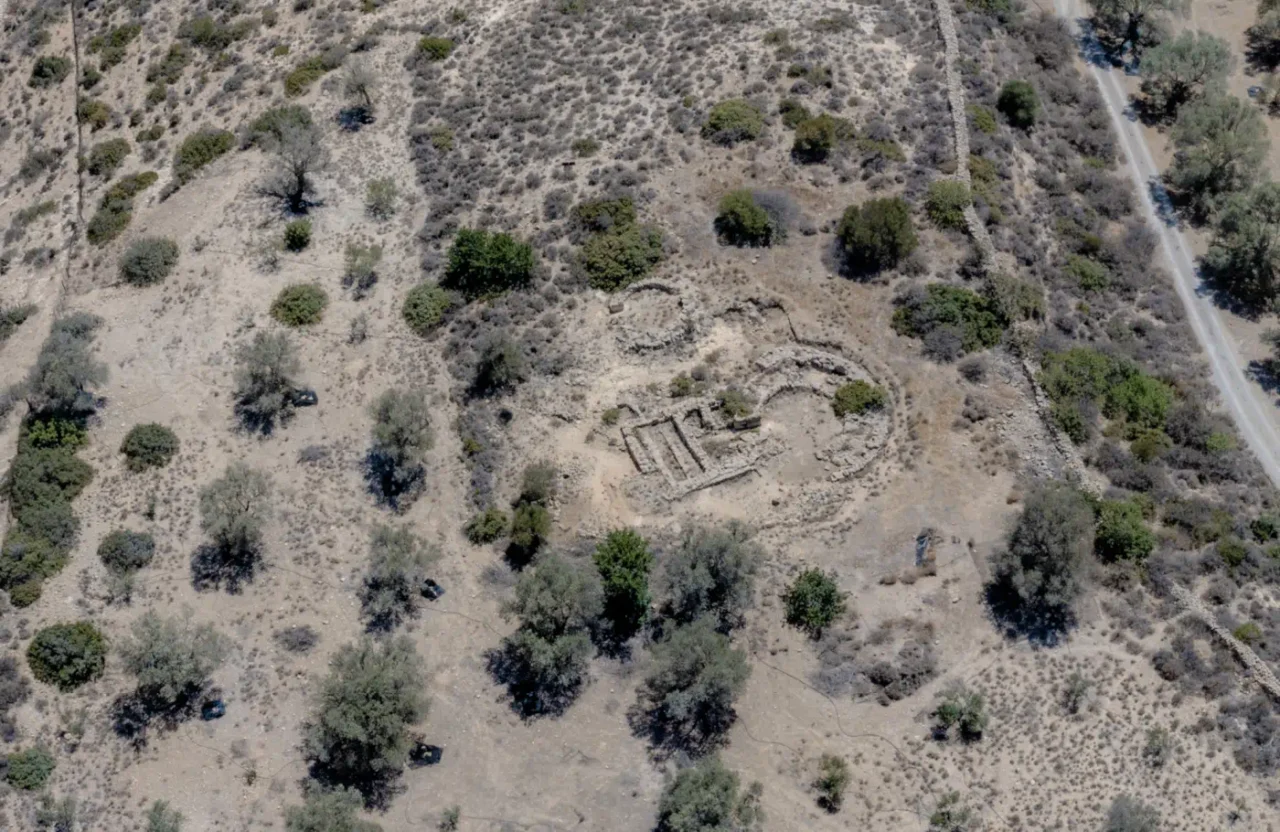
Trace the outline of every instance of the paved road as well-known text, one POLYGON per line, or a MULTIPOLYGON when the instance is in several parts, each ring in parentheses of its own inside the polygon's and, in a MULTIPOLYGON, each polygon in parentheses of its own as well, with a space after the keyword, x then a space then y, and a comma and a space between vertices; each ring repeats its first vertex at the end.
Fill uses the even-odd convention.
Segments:
MULTIPOLYGON (((1187 241, 1177 227, 1166 224, 1156 206, 1157 199, 1166 207, 1169 200, 1159 182, 1159 172, 1138 124, 1127 116, 1128 97, 1120 83, 1117 70, 1090 63, 1090 68, 1109 110, 1149 225, 1158 234, 1166 263, 1195 335, 1210 362, 1213 379, 1240 432, 1273 483, 1280 488, 1280 435, 1275 422, 1275 406, 1260 387, 1246 378, 1242 370, 1243 360, 1235 349, 1221 319, 1222 314, 1203 291, 1187 241)), ((1077 21, 1085 16, 1079 0, 1055 0, 1055 11, 1077 30, 1077 21)))

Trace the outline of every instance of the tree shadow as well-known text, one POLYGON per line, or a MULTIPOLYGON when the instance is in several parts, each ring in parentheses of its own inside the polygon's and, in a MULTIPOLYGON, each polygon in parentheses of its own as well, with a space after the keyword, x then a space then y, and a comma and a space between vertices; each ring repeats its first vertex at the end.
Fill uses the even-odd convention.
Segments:
MULTIPOLYGON (((308 775, 324 789, 329 790, 344 787, 350 787, 361 794, 366 809, 384 811, 388 808, 394 797, 404 792, 406 788, 402 781, 403 767, 367 777, 355 777, 349 772, 340 771, 335 767, 319 760, 311 759, 308 766, 308 775)), ((304 787, 308 784, 304 780, 304 787)))
POLYGON ((1267 393, 1273 396, 1280 396, 1280 365, 1273 359, 1265 359, 1259 360, 1255 359, 1248 362, 1245 371, 1246 378, 1256 383, 1267 393))
POLYGON ((251 582, 261 566, 259 549, 235 549, 204 543, 192 554, 191 565, 193 587, 200 592, 224 589, 229 593, 236 594, 242 590, 243 584, 251 582))
POLYGON ((506 642, 499 646, 491 649, 484 654, 488 671, 495 681, 507 688, 511 709, 525 721, 546 717, 556 717, 562 715, 580 694, 585 681, 585 675, 578 677, 567 683, 550 685, 536 677, 512 643, 506 642))
POLYGON ((343 130, 350 132, 357 132, 363 128, 376 122, 376 118, 368 108, 362 105, 354 105, 341 109, 336 116, 336 121, 343 130))
POLYGON ((241 428, 247 432, 267 437, 271 436, 278 427, 284 427, 291 419, 294 414, 292 407, 284 407, 273 413, 262 413, 252 408, 251 403, 244 400, 238 400, 234 406, 234 414, 241 428))
POLYGON ((1245 60, 1248 70, 1252 73, 1261 73, 1273 71, 1280 65, 1280 42, 1266 37, 1264 32, 1259 26, 1252 26, 1245 30, 1245 60))
POLYGON ((661 709, 638 700, 627 712, 627 722, 634 736, 648 741, 658 757, 664 759, 679 754, 686 754, 692 757, 702 757, 727 745, 727 732, 737 720, 736 710, 730 707, 713 719, 674 719, 663 713, 661 709))
POLYGON ((381 505, 397 512, 401 511, 414 501, 422 493, 425 477, 425 467, 421 465, 405 468, 397 464, 392 457, 375 449, 370 449, 364 460, 364 476, 368 491, 381 505))
POLYGON ((138 690, 130 691, 117 696, 110 705, 108 711, 113 732, 137 750, 145 748, 152 729, 170 732, 197 715, 199 702, 205 692, 205 687, 189 691, 171 703, 164 703, 138 690))
POLYGON ((1075 614, 1070 606, 1026 602, 1017 592, 1008 579, 998 577, 985 587, 984 600, 992 620, 1003 632, 1006 638, 1013 640, 1025 639, 1034 646, 1047 647, 1057 646, 1068 632, 1076 627, 1077 622, 1075 614))

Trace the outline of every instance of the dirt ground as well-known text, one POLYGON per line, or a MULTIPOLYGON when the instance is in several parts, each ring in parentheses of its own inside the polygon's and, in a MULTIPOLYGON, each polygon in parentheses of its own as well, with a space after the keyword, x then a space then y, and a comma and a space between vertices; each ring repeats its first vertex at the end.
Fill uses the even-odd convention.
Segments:
MULTIPOLYGON (((408 771, 388 810, 369 817, 390 832, 434 827, 447 806, 460 806, 462 830, 649 830, 674 760, 658 759, 625 719, 649 658, 593 659, 590 684, 563 717, 521 720, 483 659, 514 626, 498 614, 514 580, 498 548, 467 542, 471 474, 455 424, 461 411, 446 338, 420 339, 400 319, 402 299, 439 257, 439 245, 419 234, 438 195, 422 189, 408 139, 421 115, 405 57, 443 6, 399 0, 342 10, 351 29, 389 24, 364 57, 381 78, 377 122, 352 133, 325 122, 332 163, 319 177, 312 246, 264 271, 256 253, 286 222, 256 191, 268 161, 260 150, 233 150, 161 202, 176 138, 204 125, 236 127, 282 98, 278 79, 333 19, 279 5, 280 22, 243 46, 265 75, 241 93, 208 102, 229 70, 208 70, 208 90, 181 90, 173 139, 152 163, 130 155, 124 172, 156 168, 162 180, 140 197, 128 232, 111 245, 92 248, 73 231, 95 208, 106 183, 76 173, 73 82, 47 92, 25 88, 32 51, 18 52, 0 90, 16 130, 0 151, 0 222, 40 199, 55 199, 58 210, 29 227, 23 245, 54 249, 47 265, 14 261, 0 282, 0 304, 36 303, 41 311, 0 349, 0 386, 24 376, 55 313, 87 310, 105 319, 95 344, 110 373, 83 457, 97 474, 74 504, 82 529, 73 559, 30 608, 3 610, 0 641, 20 662, 31 634, 53 622, 89 618, 115 639, 145 610, 215 623, 235 644, 214 680, 229 708, 224 718, 155 733, 140 750, 113 735, 108 704, 130 683, 114 657, 102 678, 68 695, 40 685, 15 714, 19 738, 4 751, 41 742, 58 751, 50 792, 78 798, 84 830, 137 830, 151 801, 165 799, 186 816, 185 831, 283 829, 283 808, 301 801, 300 729, 332 652, 363 633, 357 596, 372 524, 397 519, 442 548, 437 577, 448 593, 406 626, 429 670, 430 713, 420 730, 445 751, 440 765, 408 771), (320 399, 267 439, 236 429, 231 399, 234 350, 255 332, 279 328, 266 311, 282 287, 317 282, 332 299, 321 324, 296 332, 305 379, 320 399), (276 491, 263 572, 237 591, 195 589, 189 563, 200 542, 196 493, 235 460, 268 472, 276 491), (360 467, 369 443, 369 403, 386 388, 411 384, 430 390, 436 436, 424 495, 395 519, 368 494, 360 467), (97 543, 116 527, 151 531, 160 547, 127 606, 107 602, 97 543), (125 244, 140 235, 172 236, 182 248, 177 272, 154 288, 122 285, 115 266, 125 244), (144 421, 168 424, 183 442, 175 462, 158 472, 130 474, 118 449, 127 430, 144 421), (377 240, 385 250, 381 281, 362 301, 341 286, 343 250, 349 240, 377 240), (40 134, 71 149, 55 175, 25 184, 15 171, 40 134), (390 176, 403 194, 399 213, 386 223, 365 215, 364 183, 390 176), (300 624, 321 632, 320 646, 305 656, 283 650, 272 633, 300 624), (368 338, 351 343, 351 320, 367 315, 368 338)), ((574 552, 623 524, 663 541, 697 520, 739 518, 752 524, 768 555, 754 610, 738 642, 750 652, 752 674, 722 758, 747 781, 762 781, 766 829, 923 830, 939 797, 958 790, 992 830, 1094 829, 1121 790, 1156 805, 1168 830, 1280 829, 1263 780, 1242 774, 1213 733, 1189 730, 1212 709, 1161 680, 1148 658, 1172 623, 1138 638, 1094 597, 1068 645, 1047 651, 1003 639, 981 604, 989 552, 1000 543, 1028 473, 1060 475, 1065 464, 1036 414, 1027 377, 1015 360, 998 356, 981 384, 921 357, 920 343, 892 334, 893 284, 844 280, 830 271, 831 221, 872 192, 864 180, 795 169, 782 143, 732 151, 710 149, 694 135, 662 135, 671 152, 648 172, 643 216, 663 226, 674 251, 647 282, 616 296, 584 290, 558 312, 559 347, 576 358, 567 371, 531 380, 509 399, 499 503, 515 496, 521 464, 548 459, 563 473, 552 543, 574 552), (852 604, 843 632, 861 636, 898 621, 925 628, 937 668, 919 690, 896 702, 821 690, 818 647, 782 621, 779 593, 804 567, 832 570, 852 604), (765 251, 719 246, 712 225, 720 195, 739 186, 784 189, 815 227, 765 251), (737 383, 765 395, 760 430, 745 438, 670 409, 669 380, 702 365, 719 384, 737 383), (981 744, 938 743, 929 734, 936 693, 959 679, 985 692, 992 724, 981 744), (850 375, 887 387, 892 403, 883 416, 837 422, 825 397, 850 375), (855 772, 846 808, 834 815, 819 808, 811 785, 822 753, 846 756, 855 772), (1142 760, 1143 736, 1153 724, 1174 728, 1178 751, 1158 770, 1142 760), (1063 683, 1076 670, 1097 681, 1093 700, 1074 717, 1061 708, 1063 683), (662 471, 642 472, 627 445, 636 432, 662 447, 662 471), (933 531, 937 574, 916 573, 917 537, 933 531), (961 416, 968 396, 984 399, 991 415, 971 425, 961 416), (701 443, 706 466, 679 439, 674 419, 701 443), (742 473, 703 488, 692 483, 738 467, 742 473), (617 425, 602 424, 602 412, 621 408, 617 425)), ((859 23, 830 49, 868 112, 900 88, 918 57, 897 42, 870 39, 880 8, 852 6, 859 23), (885 87, 846 70, 874 52, 885 62, 885 87)), ((146 13, 147 29, 99 95, 123 113, 144 94, 142 56, 164 52, 186 8, 160 0, 146 13)), ((761 2, 761 18, 727 32, 698 81, 701 96, 739 83, 729 70, 736 50, 819 6, 761 2)), ((472 7, 467 37, 477 45, 534 12, 534 0, 504 0, 472 7)), ((35 796, 0 793, 0 828, 31 829, 35 796)), ((530 238, 545 227, 533 192, 499 203, 530 238)), ((962 247, 941 232, 922 231, 934 271, 953 269, 962 247)), ((339 110, 342 90, 325 80, 299 101, 321 114, 339 110)), ((1234 26, 1250 5, 1240 0, 1201 14, 1206 27, 1234 26)), ((69 10, 61 6, 42 51, 71 49, 69 10)), ((18 422, 10 417, 0 443, 0 464, 9 464, 18 422)), ((134 133, 123 122, 83 136, 86 143, 134 133)), ((1239 324, 1246 353, 1257 345, 1255 329, 1239 324)), ((571 174, 587 195, 588 162, 571 174)))

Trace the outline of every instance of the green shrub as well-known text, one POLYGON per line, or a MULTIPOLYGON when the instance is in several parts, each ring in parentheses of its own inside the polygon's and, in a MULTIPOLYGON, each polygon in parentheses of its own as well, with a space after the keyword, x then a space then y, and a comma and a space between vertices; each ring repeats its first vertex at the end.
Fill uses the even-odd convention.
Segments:
POLYGON ((1099 507, 1098 520, 1095 535, 1095 550, 1100 557, 1109 561, 1124 560, 1138 562, 1145 560, 1154 548, 1156 541, 1154 533, 1144 524, 1142 508, 1135 502, 1128 500, 1104 500, 1099 507))
POLYGON ((813 785, 819 793, 819 804, 829 812, 837 812, 843 804, 844 794, 853 777, 848 764, 844 758, 824 753, 819 762, 819 776, 813 785))
POLYGON ((490 395, 512 390, 525 380, 528 368, 522 349, 515 341, 503 333, 493 333, 482 340, 479 349, 479 356, 475 366, 471 388, 472 393, 478 395, 490 395))
POLYGON ((722 412, 734 419, 740 419, 750 415, 754 407, 754 403, 741 388, 730 387, 721 391, 717 397, 717 402, 722 412))
POLYGON ((1275 540, 1280 534, 1280 522, 1275 515, 1262 515, 1250 522, 1249 527, 1254 540, 1260 543, 1265 543, 1275 540))
POLYGON ((783 98, 779 103, 779 114, 785 127, 794 130, 802 123, 811 119, 812 115, 800 100, 795 98, 783 98))
POLYGON ((317 323, 322 319, 324 311, 328 304, 328 297, 324 290, 312 284, 294 284, 283 289, 277 296, 270 308, 271 317, 288 326, 295 327, 310 325, 317 323))
POLYGON ((594 562, 600 575, 604 596, 604 615, 612 624, 615 638, 625 639, 636 633, 647 615, 651 599, 648 576, 655 561, 643 536, 631 529, 618 529, 610 532, 596 548, 594 562))
POLYGON ((20 790, 37 791, 43 787, 56 767, 56 761, 48 751, 41 747, 35 747, 8 755, 6 779, 10 786, 20 790))
POLYGON ((70 73, 72 69, 72 61, 66 57, 51 55, 41 55, 34 63, 28 82, 29 86, 36 89, 44 89, 59 85, 70 73))
POLYGON ((132 151, 129 142, 121 137, 92 145, 86 163, 86 169, 90 174, 109 179, 132 151))
POLYGON ((997 102, 997 107, 1006 117, 1013 126, 1024 129, 1034 126, 1040 111, 1040 103, 1034 88, 1027 81, 1013 80, 1004 84, 1000 91, 997 102))
POLYGON ((600 143, 594 139, 590 138, 585 138, 573 141, 570 147, 571 151, 577 156, 581 158, 585 158, 593 156, 600 150, 600 143))
POLYGON ((729 99, 713 106, 702 129, 702 136, 717 143, 730 146, 739 142, 754 140, 762 134, 764 129, 764 119, 762 114, 753 104, 741 99, 729 99))
POLYGON ((184 21, 178 28, 177 37, 211 53, 224 52, 236 42, 245 38, 252 32, 255 22, 251 19, 242 20, 231 24, 221 22, 208 15, 201 15, 184 21))
POLYGON ((152 171, 146 171, 141 173, 124 177, 111 187, 104 195, 99 207, 87 225, 86 235, 90 243, 97 245, 104 245, 116 239, 128 226, 132 217, 133 197, 156 182, 159 175, 152 171))
POLYGON ((112 110, 106 103, 100 100, 81 97, 78 101, 76 111, 77 121, 81 124, 89 125, 94 132, 106 126, 110 119, 112 110))
POLYGON ((1169 436, 1159 429, 1144 429, 1136 436, 1130 444, 1130 449, 1136 459, 1144 463, 1150 462, 1172 448, 1173 444, 1169 436))
POLYGON ((127 47, 142 32, 142 25, 135 23, 117 26, 105 35, 98 35, 89 39, 87 46, 87 50, 90 54, 101 53, 100 62, 103 71, 107 71, 124 60, 127 55, 127 47))
POLYGON ((925 207, 926 215, 935 226, 942 229, 962 229, 966 227, 964 211, 973 202, 967 186, 962 181, 951 179, 940 179, 931 183, 927 192, 925 207))
POLYGON ((989 109, 980 105, 969 104, 967 110, 972 126, 980 132, 989 135, 994 135, 999 127, 994 113, 989 109))
POLYGON ((180 183, 185 184, 195 177, 199 170, 208 165, 232 149, 235 143, 234 135, 230 131, 204 128, 185 138, 175 153, 174 166, 175 176, 180 183))
POLYGON ((180 832, 185 817, 176 810, 171 808, 167 801, 155 800, 147 813, 147 827, 145 832, 180 832))
POLYGON ((123 281, 134 286, 149 286, 163 281, 173 270, 179 260, 179 250, 176 242, 168 238, 144 237, 133 241, 126 250, 120 261, 120 276, 123 281))
MULTIPOLYGON (((965 288, 935 283, 899 298, 892 320, 893 327, 899 334, 923 338, 928 348, 930 336, 940 331, 953 333, 959 349, 965 352, 972 352, 994 346, 1000 342, 1007 322, 996 305, 988 298, 965 288)), ((958 356, 945 354, 940 349, 930 350, 939 358, 951 360, 958 356)))
POLYGON ((624 198, 587 201, 574 206, 572 213, 573 226, 589 232, 605 232, 634 224, 638 220, 633 200, 629 196, 624 198))
POLYGON ((469 520, 465 528, 465 533, 469 541, 477 545, 481 545, 494 542, 507 534, 509 522, 506 514, 501 509, 491 506, 482 512, 478 513, 469 520))
POLYGON ((551 519, 547 508, 539 503, 522 503, 515 508, 512 518, 510 534, 510 542, 528 556, 536 552, 547 539, 551 530, 551 519))
POLYGON ((627 225, 612 231, 593 235, 583 244, 578 253, 577 264, 592 287, 606 291, 616 291, 644 278, 664 258, 664 236, 659 228, 649 225, 627 225))
POLYGON ((42 200, 15 213, 13 222, 16 227, 23 228, 42 217, 54 213, 57 209, 57 203, 52 200, 42 200))
POLYGON ((179 448, 179 440, 172 430, 162 425, 153 423, 137 424, 128 433, 122 443, 119 451, 126 456, 126 465, 130 471, 137 473, 152 467, 159 468, 168 464, 179 448))
POLYGON ((407 294, 402 311, 403 318, 411 330, 419 336, 426 337, 443 322, 447 313, 457 306, 458 301, 454 294, 433 283, 422 283, 415 287, 407 294))
POLYGON ((1233 568, 1241 565, 1247 557, 1249 549, 1245 543, 1233 536, 1228 536, 1218 541, 1216 545, 1216 552, 1228 566, 1233 568))
POLYGON ((1263 633, 1260 627, 1254 622, 1247 622, 1235 628, 1232 632, 1233 637, 1242 642, 1249 644, 1259 641, 1263 637, 1263 633))
POLYGON ((177 83, 180 79, 183 71, 192 59, 191 52, 184 44, 175 42, 170 47, 164 58, 160 62, 151 64, 148 68, 145 78, 147 83, 159 85, 177 83))
POLYGON ((840 591, 833 577, 815 569, 807 569, 801 573, 783 595, 787 623, 806 631, 812 638, 818 638, 827 626, 846 610, 847 594, 840 591))
POLYGON ((286 224, 284 231, 284 244, 286 249, 292 252, 298 252, 307 248, 311 242, 312 232, 312 225, 309 219, 304 218, 291 221, 286 224))
POLYGON ((30 316, 36 312, 38 307, 32 303, 9 307, 0 307, 0 344, 8 339, 30 316))
POLYGON ((37 449, 60 449, 73 452, 87 444, 88 435, 82 420, 53 415, 37 415, 29 417, 24 423, 20 433, 20 442, 27 446, 37 449))
POLYGON ((1173 404, 1173 390, 1166 384, 1145 374, 1135 365, 1126 359, 1112 357, 1087 347, 1077 347, 1063 352, 1047 353, 1042 359, 1042 370, 1038 379, 1053 402, 1060 425, 1074 441, 1081 441, 1088 436, 1088 427, 1078 413, 1080 401, 1099 403, 1106 418, 1122 420, 1135 430, 1164 428, 1167 415, 1173 404))
POLYGON ((243 143, 244 147, 269 145, 279 142, 287 130, 292 127, 305 129, 314 125, 310 111, 303 105, 283 105, 268 109, 255 118, 246 128, 243 143))
POLYGON ((448 256, 448 265, 441 285, 456 290, 471 299, 522 287, 532 279, 535 263, 532 246, 518 241, 509 234, 460 228, 456 235, 448 256))
POLYGON ((1075 278, 1082 290, 1089 291, 1096 291, 1103 290, 1109 287, 1111 282, 1111 274, 1109 269, 1103 264, 1091 258, 1078 255, 1069 255, 1065 269, 1066 273, 1075 278))
POLYGON ((720 201, 715 226, 718 233, 726 242, 738 246, 769 246, 774 242, 777 230, 769 214, 757 202, 751 190, 742 189, 728 193, 720 201))
POLYGON ((106 640, 100 631, 88 622, 78 622, 71 624, 56 624, 40 630, 29 644, 27 652, 28 663, 36 679, 65 691, 72 690, 100 676, 105 666, 106 640))
POLYGON ((327 54, 309 57, 301 63, 293 70, 284 77, 284 92, 287 97, 298 97, 307 93, 312 85, 326 74, 341 65, 340 59, 336 61, 327 54))
POLYGON ((842 143, 852 140, 856 132, 850 122, 825 113, 801 122, 796 126, 792 152, 799 160, 807 162, 819 162, 824 160, 842 143))
POLYGON ((846 209, 837 230, 837 234, 847 267, 855 274, 869 274, 893 267, 915 250, 918 244, 918 239, 914 230, 909 207, 900 197, 871 199, 861 205, 853 205, 846 209))
POLYGON ((961 683, 957 683, 942 693, 940 702, 933 714, 937 733, 945 737, 953 727, 958 729, 961 738, 967 741, 981 739, 989 721, 984 697, 981 693, 969 690, 961 683))
POLYGON ((381 832, 382 827, 377 824, 360 820, 357 813, 364 806, 364 801, 358 791, 349 787, 339 787, 331 790, 314 789, 305 792, 303 806, 285 806, 285 832, 381 832))
POLYGON ((843 418, 848 414, 859 415, 869 410, 879 410, 884 407, 888 399, 886 391, 880 387, 859 379, 838 387, 832 401, 833 410, 837 418, 843 418))
POLYGON ((449 57, 455 46, 454 41, 447 38, 435 36, 425 36, 418 41, 418 51, 432 61, 443 61, 449 57))
POLYGON ((109 571, 118 574, 129 574, 147 566, 154 559, 155 543, 152 535, 128 530, 114 530, 105 536, 98 547, 97 554, 109 571))

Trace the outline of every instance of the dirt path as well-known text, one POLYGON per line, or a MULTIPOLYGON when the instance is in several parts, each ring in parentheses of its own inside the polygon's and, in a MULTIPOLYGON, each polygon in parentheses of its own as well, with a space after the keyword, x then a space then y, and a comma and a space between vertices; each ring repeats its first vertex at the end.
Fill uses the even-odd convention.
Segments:
MULTIPOLYGON (((1202 286, 1187 242, 1177 227, 1165 223, 1157 209, 1156 200, 1164 207, 1169 206, 1169 199, 1160 182, 1160 172, 1137 123, 1129 118, 1128 98, 1113 70, 1090 62, 1089 66, 1110 112, 1149 226, 1157 232, 1166 261, 1196 337, 1210 362, 1213 379, 1242 435, 1272 482, 1280 488, 1280 433, 1274 421, 1274 407, 1258 387, 1247 380, 1242 370, 1243 360, 1228 335, 1209 294, 1202 286)), ((1078 0, 1055 0, 1055 10, 1078 32, 1082 31, 1076 22, 1085 15, 1078 0)))

